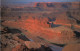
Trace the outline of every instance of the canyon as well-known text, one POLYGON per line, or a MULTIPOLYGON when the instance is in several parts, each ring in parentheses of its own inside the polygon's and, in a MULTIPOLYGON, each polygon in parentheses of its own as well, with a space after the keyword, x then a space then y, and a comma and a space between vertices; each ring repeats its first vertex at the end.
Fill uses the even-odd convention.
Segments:
POLYGON ((64 50, 68 48, 66 46, 69 44, 76 44, 80 43, 80 10, 79 12, 80 8, 80 2, 33 2, 35 3, 28 4, 21 6, 18 7, 14 6, 13 7, 11 6, 1 7, 2 11, 1 12, 1 25, 0 29, 1 35, 0 34, 1 38, 1 42, 0 40, 1 45, 0 45, 2 49, 2 51, 5 51, 5 49, 8 51, 63 51, 61 50, 66 51, 64 50))

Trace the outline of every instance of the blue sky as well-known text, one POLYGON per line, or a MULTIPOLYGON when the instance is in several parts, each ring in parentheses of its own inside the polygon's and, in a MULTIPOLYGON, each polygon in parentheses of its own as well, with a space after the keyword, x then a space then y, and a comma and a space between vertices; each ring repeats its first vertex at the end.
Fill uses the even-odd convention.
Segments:
POLYGON ((22 3, 35 2, 71 2, 80 1, 80 0, 2 0, 2 3, 22 3))

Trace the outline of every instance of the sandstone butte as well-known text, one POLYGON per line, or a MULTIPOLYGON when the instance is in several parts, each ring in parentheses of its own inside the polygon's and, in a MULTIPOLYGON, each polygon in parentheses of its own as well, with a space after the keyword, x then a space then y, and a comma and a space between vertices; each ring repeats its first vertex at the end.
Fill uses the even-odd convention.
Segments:
POLYGON ((69 8, 79 8, 79 2, 62 2, 64 3, 60 2, 56 3, 58 2, 35 2, 33 7, 38 7, 45 8, 52 7, 56 8, 54 7, 58 8, 62 8, 62 4, 69 6, 69 8))

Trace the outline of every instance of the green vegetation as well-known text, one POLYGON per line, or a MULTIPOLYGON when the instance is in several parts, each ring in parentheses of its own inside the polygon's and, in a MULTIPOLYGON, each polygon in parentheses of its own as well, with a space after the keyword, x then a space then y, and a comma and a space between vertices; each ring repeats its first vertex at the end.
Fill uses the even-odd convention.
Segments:
POLYGON ((25 34, 23 33, 20 34, 25 36, 25 34))
POLYGON ((32 33, 31 32, 27 30, 28 33, 32 33))

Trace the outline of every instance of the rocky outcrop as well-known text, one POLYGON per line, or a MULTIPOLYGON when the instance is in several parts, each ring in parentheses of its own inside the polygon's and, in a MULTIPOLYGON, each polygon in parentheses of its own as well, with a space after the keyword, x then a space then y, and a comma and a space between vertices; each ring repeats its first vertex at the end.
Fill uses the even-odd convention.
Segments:
POLYGON ((40 43, 33 42, 27 41, 26 40, 25 44, 29 49, 34 48, 40 48, 41 47, 40 43))
MULTIPOLYGON (((12 32, 7 32, 9 30, 10 29, 6 29, 7 31, 6 31, 7 33, 1 34, 0 37, 1 37, 0 44, 0 48, 2 51, 6 51, 4 50, 9 51, 52 51, 49 47, 45 46, 38 42, 33 42, 28 39, 26 39, 28 38, 23 35, 19 33, 14 33, 16 34, 10 33, 12 32)), ((4 28, 3 27, 3 29, 4 29, 4 28)))

